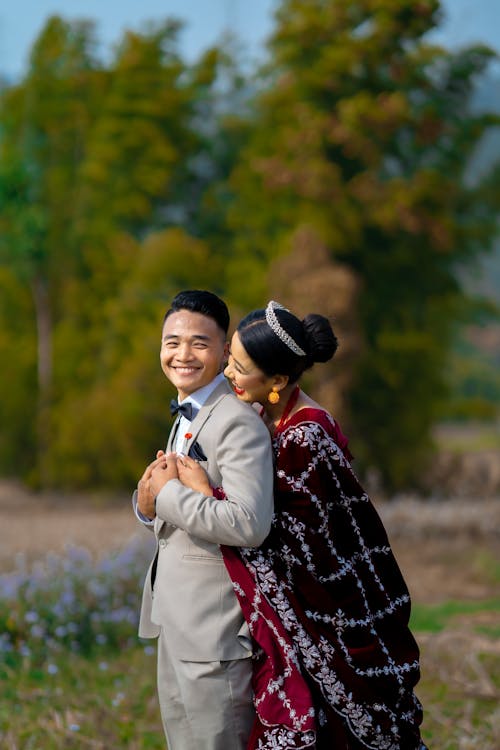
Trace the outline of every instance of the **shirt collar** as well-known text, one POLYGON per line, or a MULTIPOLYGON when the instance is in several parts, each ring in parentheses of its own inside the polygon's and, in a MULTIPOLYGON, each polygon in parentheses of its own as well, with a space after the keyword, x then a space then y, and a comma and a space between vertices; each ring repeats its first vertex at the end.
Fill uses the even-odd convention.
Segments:
POLYGON ((225 377, 223 373, 219 373, 210 383, 192 393, 180 402, 178 403, 192 403, 194 407, 198 410, 200 409, 213 391, 219 384, 225 380, 225 377))

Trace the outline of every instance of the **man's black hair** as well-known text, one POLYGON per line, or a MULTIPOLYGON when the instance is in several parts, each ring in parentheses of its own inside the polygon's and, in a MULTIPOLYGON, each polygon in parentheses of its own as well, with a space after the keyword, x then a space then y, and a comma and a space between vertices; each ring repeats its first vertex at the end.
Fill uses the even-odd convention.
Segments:
POLYGON ((204 290, 186 290, 178 293, 172 301, 169 309, 165 315, 164 322, 172 313, 184 310, 201 314, 213 319, 225 334, 227 335, 230 320, 229 311, 224 301, 212 292, 204 290))

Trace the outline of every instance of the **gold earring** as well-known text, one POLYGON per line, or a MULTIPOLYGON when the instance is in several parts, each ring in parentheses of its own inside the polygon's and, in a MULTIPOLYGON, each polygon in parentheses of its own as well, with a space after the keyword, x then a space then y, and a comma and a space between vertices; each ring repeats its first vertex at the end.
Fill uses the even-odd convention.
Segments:
POLYGON ((273 386, 271 391, 268 395, 268 401, 272 404, 274 405, 278 403, 280 399, 280 395, 279 394, 277 386, 273 386))

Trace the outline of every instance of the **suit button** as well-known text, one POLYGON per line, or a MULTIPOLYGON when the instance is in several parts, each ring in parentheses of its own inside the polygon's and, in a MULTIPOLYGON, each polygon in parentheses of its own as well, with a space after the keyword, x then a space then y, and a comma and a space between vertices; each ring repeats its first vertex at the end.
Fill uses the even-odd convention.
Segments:
POLYGON ((166 546, 166 540, 164 539, 160 539, 159 542, 159 547, 161 548, 165 548, 166 546))

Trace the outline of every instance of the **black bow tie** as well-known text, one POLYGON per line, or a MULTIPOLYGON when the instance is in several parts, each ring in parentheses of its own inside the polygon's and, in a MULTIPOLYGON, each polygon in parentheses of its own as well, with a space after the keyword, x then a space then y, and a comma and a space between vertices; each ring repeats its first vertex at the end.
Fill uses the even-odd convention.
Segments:
POLYGON ((192 420, 196 413, 196 410, 191 402, 179 404, 176 399, 172 399, 170 403, 170 411, 173 416, 179 413, 189 421, 193 421, 192 420))

